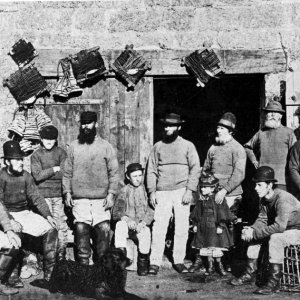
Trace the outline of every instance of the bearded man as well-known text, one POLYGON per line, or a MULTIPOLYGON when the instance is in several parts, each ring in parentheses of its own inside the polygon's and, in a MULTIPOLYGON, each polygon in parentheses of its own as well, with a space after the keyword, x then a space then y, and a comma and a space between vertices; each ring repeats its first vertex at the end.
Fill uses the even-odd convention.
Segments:
POLYGON ((173 255, 174 263, 174 269, 180 273, 189 273, 183 262, 185 257, 189 225, 190 204, 193 197, 192 192, 196 191, 200 175, 200 164, 198 155, 195 147, 191 142, 186 140, 179 136, 179 132, 184 121, 178 114, 170 113, 165 116, 161 121, 164 126, 164 135, 163 140, 156 143, 152 149, 148 160, 146 176, 147 189, 150 196, 150 204, 155 208, 152 236, 150 263, 148 274, 153 275, 157 275, 161 263, 165 245, 165 240, 170 218, 172 214, 174 210, 175 226, 173 255))
MULTIPOLYGON (((235 132, 236 122, 236 118, 234 114, 230 112, 225 112, 217 124, 217 135, 214 144, 209 148, 202 172, 212 172, 217 179, 219 179, 219 184, 220 190, 216 193, 215 200, 216 204, 221 204, 225 200, 232 213, 237 217, 239 206, 242 200, 242 194, 243 192, 241 184, 245 177, 246 158, 246 154, 243 146, 234 139, 233 135, 235 132)), ((231 271, 231 251, 227 256, 226 267, 227 271, 231 271)))
POLYGON ((111 216, 110 209, 114 203, 114 196, 117 192, 119 178, 118 173, 118 163, 116 155, 112 145, 97 135, 97 115, 95 112, 87 111, 81 114, 80 121, 80 131, 77 139, 71 143, 67 153, 67 158, 63 167, 63 193, 65 196, 65 202, 68 207, 72 207, 72 211, 75 219, 75 243, 77 250, 77 261, 84 265, 88 265, 91 252, 90 238, 95 236, 96 252, 96 257, 98 260, 109 246, 110 238, 110 220, 111 216))
POLYGON ((248 157, 255 167, 256 168, 262 165, 269 165, 276 173, 278 182, 276 187, 285 190, 286 190, 287 178, 288 173, 287 170, 287 164, 290 151, 296 140, 295 134, 292 129, 284 126, 281 123, 282 116, 285 111, 282 108, 281 104, 277 101, 271 100, 263 110, 266 113, 264 127, 255 134, 244 146, 248 157))

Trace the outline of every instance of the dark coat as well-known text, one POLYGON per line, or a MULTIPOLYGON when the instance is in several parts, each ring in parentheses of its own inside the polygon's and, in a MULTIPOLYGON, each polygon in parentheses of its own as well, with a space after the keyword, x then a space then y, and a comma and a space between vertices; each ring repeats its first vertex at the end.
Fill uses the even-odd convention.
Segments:
POLYGON ((215 204, 215 194, 206 198, 206 200, 198 200, 194 209, 192 212, 190 217, 193 223, 193 224, 197 226, 197 231, 192 242, 192 246, 199 249, 209 247, 213 247, 228 248, 233 245, 233 239, 231 234, 228 229, 228 225, 234 218, 225 200, 220 204, 215 204), (217 227, 221 227, 223 231, 221 234, 217 234, 217 227))

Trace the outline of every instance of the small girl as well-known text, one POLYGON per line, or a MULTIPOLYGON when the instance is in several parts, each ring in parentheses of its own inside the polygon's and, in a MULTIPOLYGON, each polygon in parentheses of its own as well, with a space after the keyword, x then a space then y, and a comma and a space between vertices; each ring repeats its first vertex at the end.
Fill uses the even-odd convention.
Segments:
POLYGON ((194 263, 190 268, 189 272, 193 272, 201 270, 202 261, 200 256, 207 256, 207 264, 206 275, 211 275, 214 271, 214 258, 215 260, 216 269, 221 276, 227 275, 222 264, 221 259, 223 255, 223 251, 227 251, 233 244, 232 237, 226 225, 235 218, 230 211, 226 201, 224 201, 220 204, 215 204, 215 195, 218 190, 218 179, 214 177, 211 173, 203 173, 201 176, 199 186, 200 186, 201 196, 190 216, 194 226, 194 230, 195 234, 192 243, 193 248, 199 249, 199 252, 194 263))

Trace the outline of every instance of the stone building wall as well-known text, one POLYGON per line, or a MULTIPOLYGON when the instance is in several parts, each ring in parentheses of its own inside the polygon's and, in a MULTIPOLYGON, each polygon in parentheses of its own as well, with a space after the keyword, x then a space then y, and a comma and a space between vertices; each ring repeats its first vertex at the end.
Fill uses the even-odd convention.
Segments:
MULTIPOLYGON (((95 46, 100 46, 100 51, 112 49, 116 50, 123 49, 126 44, 134 44, 135 48, 159 51, 165 49, 187 49, 193 50, 202 47, 205 41, 221 49, 257 49, 282 51, 282 46, 286 47, 289 58, 293 61, 297 61, 300 56, 300 1, 294 0, 183 0, 101 0, 97 1, 85 1, 49 2, 45 1, 23 2, 0 2, 0 57, 1 77, 5 78, 18 68, 7 54, 10 48, 18 39, 25 38, 33 43, 36 49, 76 49, 80 50, 95 46)), ((0 86, 0 146, 7 138, 7 128, 16 107, 16 102, 12 97, 7 88, 0 86)))

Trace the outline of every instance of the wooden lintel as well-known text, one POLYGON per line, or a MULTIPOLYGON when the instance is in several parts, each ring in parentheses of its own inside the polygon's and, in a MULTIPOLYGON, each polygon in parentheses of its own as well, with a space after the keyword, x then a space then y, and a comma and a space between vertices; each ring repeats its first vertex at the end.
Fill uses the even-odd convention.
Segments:
MULTIPOLYGON (((216 52, 222 61, 225 68, 225 74, 273 73, 284 72, 286 69, 286 60, 283 51, 263 50, 216 50, 216 52)), ((186 68, 181 66, 181 58, 190 54, 193 50, 139 50, 144 56, 148 60, 152 62, 152 69, 146 73, 146 76, 165 75, 187 75, 186 68)), ((80 51, 77 49, 38 49, 39 55, 34 61, 36 66, 43 76, 50 77, 57 76, 57 64, 60 59, 80 51)), ((106 67, 109 68, 109 63, 112 63, 119 55, 123 51, 119 50, 108 50, 104 51, 99 50, 105 62, 106 67)))

